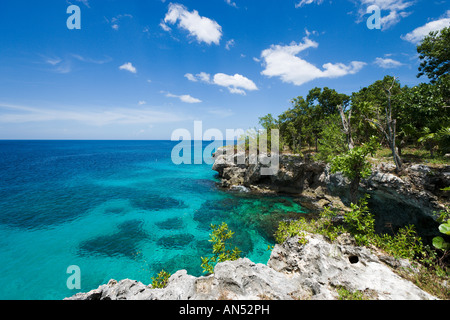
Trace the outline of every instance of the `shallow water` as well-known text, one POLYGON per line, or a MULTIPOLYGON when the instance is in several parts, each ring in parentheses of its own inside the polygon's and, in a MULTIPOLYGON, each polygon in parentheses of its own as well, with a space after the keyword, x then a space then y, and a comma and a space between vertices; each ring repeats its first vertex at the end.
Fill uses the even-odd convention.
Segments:
POLYGON ((217 178, 209 165, 174 165, 170 158, 175 142, 161 141, 0 141, 0 245, 0 299, 60 299, 94 289, 112 279, 133 279, 148 284, 153 276, 163 269, 169 272, 185 269, 195 277, 202 274, 200 257, 209 255, 212 246, 209 242, 210 225, 226 222, 235 233, 232 243, 243 251, 243 255, 258 263, 266 263, 270 256, 267 246, 273 245, 273 231, 278 221, 291 213, 304 211, 301 206, 288 197, 259 197, 240 192, 231 193, 223 192, 216 187, 217 178), (72 265, 80 266, 81 273, 81 290, 69 290, 66 285, 67 268, 72 265))

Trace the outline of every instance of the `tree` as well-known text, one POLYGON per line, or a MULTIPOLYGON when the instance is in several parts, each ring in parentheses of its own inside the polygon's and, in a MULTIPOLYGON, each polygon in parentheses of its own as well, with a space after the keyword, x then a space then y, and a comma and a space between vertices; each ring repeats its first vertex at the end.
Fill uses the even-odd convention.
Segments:
POLYGON ((401 86, 396 77, 387 76, 381 81, 375 82, 371 87, 380 91, 380 94, 384 92, 384 97, 377 101, 375 100, 373 105, 376 110, 376 118, 366 118, 366 120, 376 127, 385 138, 392 152, 392 154, 396 167, 396 171, 399 172, 402 168, 403 163, 399 155, 396 143, 397 127, 397 120, 394 116, 399 110, 398 105, 400 104, 399 99, 401 91, 401 86))
POLYGON ((350 99, 350 97, 344 94, 340 94, 333 89, 326 87, 322 89, 317 87, 309 91, 306 101, 308 105, 308 124, 314 137, 315 147, 317 153, 318 151, 318 142, 321 137, 321 133, 323 129, 325 121, 327 117, 338 113, 338 106, 347 105, 350 99))
POLYGON ((419 69, 418 79, 425 74, 433 82, 435 82, 442 76, 449 73, 450 69, 450 26, 439 31, 432 32, 422 40, 417 49, 421 63, 419 69))
POLYGON ((321 138, 319 141, 319 152, 316 156, 315 159, 324 161, 328 161, 332 158, 340 154, 347 152, 349 149, 347 141, 347 138, 342 129, 341 119, 338 114, 328 116, 324 121, 324 125, 321 134, 321 138))
POLYGON ((359 185, 362 179, 367 178, 371 173, 371 165, 366 158, 370 155, 374 155, 379 146, 376 137, 372 137, 370 142, 354 148, 343 154, 336 157, 331 160, 331 173, 341 172, 344 176, 350 180, 350 199, 353 204, 357 203, 357 197, 359 185))
POLYGON ((351 122, 352 114, 352 110, 350 109, 347 114, 345 113, 343 105, 339 105, 338 108, 341 118, 343 128, 343 132, 346 136, 347 144, 349 150, 353 149, 355 145, 354 142, 352 135, 351 122))

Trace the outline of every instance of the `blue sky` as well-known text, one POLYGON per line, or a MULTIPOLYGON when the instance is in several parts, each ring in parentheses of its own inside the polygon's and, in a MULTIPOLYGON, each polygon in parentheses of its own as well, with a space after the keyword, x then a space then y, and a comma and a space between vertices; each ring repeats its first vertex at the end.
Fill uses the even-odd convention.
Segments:
POLYGON ((417 43, 431 30, 438 30, 450 24, 449 1, 429 0, 205 0, 168 1, 158 0, 51 0, 32 1, 2 0, 0 8, 0 139, 123 139, 127 140, 170 139, 174 129, 185 128, 193 132, 194 120, 202 120, 204 129, 248 129, 258 125, 258 117, 271 113, 277 115, 289 108, 292 97, 304 96, 314 87, 329 87, 343 93, 350 94, 388 75, 398 76, 402 84, 412 86, 427 80, 416 78, 419 63, 416 48, 417 43), (66 23, 68 18, 67 9, 72 3, 80 8, 81 30, 68 30, 66 23), (371 15, 366 13, 370 5, 377 5, 381 10, 381 30, 368 28, 366 22, 371 15))

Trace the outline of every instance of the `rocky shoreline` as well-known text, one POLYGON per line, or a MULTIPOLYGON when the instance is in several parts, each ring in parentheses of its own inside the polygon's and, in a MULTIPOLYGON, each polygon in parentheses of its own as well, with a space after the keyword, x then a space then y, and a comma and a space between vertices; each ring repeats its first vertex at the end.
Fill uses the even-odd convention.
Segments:
POLYGON ((397 275, 396 270, 405 269, 414 270, 408 262, 374 254, 369 249, 355 246, 349 235, 343 235, 334 243, 330 243, 320 235, 307 235, 308 242, 305 246, 299 244, 298 238, 291 238, 282 245, 276 245, 267 265, 256 264, 247 259, 242 259, 216 264, 214 274, 203 277, 189 276, 185 270, 179 271, 170 277, 167 287, 163 289, 154 289, 139 282, 127 279, 119 282, 113 280, 91 292, 78 294, 65 300, 334 300, 339 298, 338 289, 344 288, 350 292, 361 292, 366 299, 377 300, 435 300, 438 299, 422 290, 412 283, 397 275))
MULTIPOLYGON (((307 234, 307 244, 300 245, 297 237, 289 239, 283 244, 274 246, 268 265, 255 264, 246 258, 217 264, 213 274, 203 277, 190 276, 183 269, 172 275, 165 289, 155 289, 134 280, 112 281, 88 293, 80 293, 66 300, 281 300, 328 300, 339 299, 338 289, 343 288, 351 292, 360 292, 366 299, 379 300, 432 300, 437 299, 398 275, 398 271, 418 272, 405 260, 399 260, 365 248, 356 246, 350 235, 342 235, 332 244, 322 236, 307 234)), ((437 233, 436 212, 443 209, 450 195, 440 189, 450 186, 450 167, 436 169, 421 165, 408 166, 400 176, 394 174, 392 165, 383 163, 374 167, 372 175, 361 183, 360 191, 371 195, 371 209, 374 208, 378 231, 399 227, 413 223, 419 227, 422 236, 431 237, 437 233)), ((281 155, 280 160, 280 169, 275 176, 261 176, 261 164, 249 164, 247 156, 245 164, 237 165, 237 157, 246 155, 236 154, 232 157, 227 157, 227 150, 234 153, 234 149, 222 148, 215 154, 214 170, 219 174, 222 188, 259 193, 288 193, 306 205, 318 210, 330 206, 346 210, 348 182, 341 174, 331 174, 326 163, 316 162, 294 155, 281 155)))
MULTIPOLYGON (((368 193, 371 197, 369 203, 377 222, 376 232, 388 233, 410 224, 416 225, 419 230, 419 234, 425 239, 430 239, 438 234, 437 213, 450 204, 450 192, 441 190, 450 186, 450 166, 435 168, 424 165, 406 165, 400 175, 395 174, 395 166, 391 163, 379 163, 374 166, 370 177, 362 181, 359 191, 361 195, 368 193)), ((213 170, 217 172, 223 188, 232 189, 243 187, 252 192, 259 193, 284 193, 297 197, 304 205, 320 211, 325 207, 333 207, 346 210, 349 203, 349 182, 339 173, 331 175, 329 165, 296 155, 288 154, 280 155, 278 174, 270 176, 261 176, 262 163, 249 164, 248 157, 243 154, 234 153, 234 148, 224 147, 216 152, 213 170), (238 165, 236 160, 245 156, 245 164, 238 165), (229 158, 228 154, 234 155, 229 158)))

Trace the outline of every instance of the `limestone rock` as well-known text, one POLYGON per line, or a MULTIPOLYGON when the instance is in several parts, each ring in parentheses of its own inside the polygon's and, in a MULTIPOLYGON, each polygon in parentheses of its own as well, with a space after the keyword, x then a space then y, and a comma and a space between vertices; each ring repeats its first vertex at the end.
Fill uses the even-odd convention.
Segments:
MULTIPOLYGON (((214 274, 198 278, 188 275, 186 271, 179 271, 170 277, 167 287, 163 289, 153 289, 141 283, 130 280, 117 281, 111 280, 108 284, 90 292, 75 295, 67 300, 228 300, 296 300, 301 299, 330 300, 338 298, 336 287, 344 287, 350 291, 363 291, 372 299, 389 300, 432 300, 437 299, 413 284, 397 275, 390 267, 367 248, 357 247, 348 235, 341 236, 336 243, 329 243, 320 235, 307 235, 308 243, 300 246, 298 237, 290 239, 283 244, 275 247, 267 265, 253 263, 248 259, 242 259, 220 263, 215 267, 214 274)), ((405 265, 399 262, 397 267, 405 265)), ((388 264, 395 264, 395 259, 388 264)))

